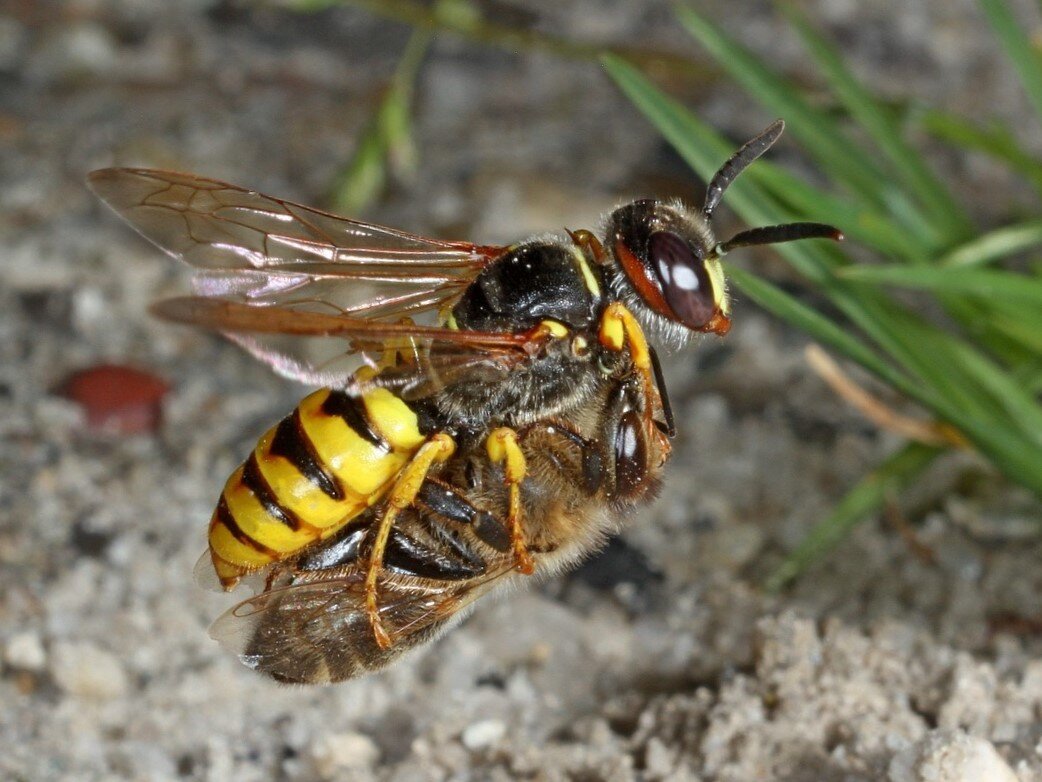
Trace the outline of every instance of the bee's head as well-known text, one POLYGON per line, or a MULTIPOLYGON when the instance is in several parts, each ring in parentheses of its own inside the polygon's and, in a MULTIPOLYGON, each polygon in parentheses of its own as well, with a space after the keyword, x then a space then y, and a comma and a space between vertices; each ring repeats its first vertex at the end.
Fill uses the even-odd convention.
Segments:
POLYGON ((616 284, 624 289, 628 299, 644 311, 647 320, 665 319, 664 326, 681 327, 689 332, 726 333, 730 327, 729 302, 720 258, 734 247, 774 243, 807 238, 842 239, 842 234, 832 226, 815 223, 794 223, 747 230, 722 243, 717 243, 710 225, 711 216, 727 187, 744 169, 774 144, 783 131, 784 123, 779 120, 742 147, 723 165, 710 182, 703 207, 697 211, 676 202, 665 202, 651 199, 639 200, 616 209, 609 217, 606 234, 607 250, 621 271, 616 284))

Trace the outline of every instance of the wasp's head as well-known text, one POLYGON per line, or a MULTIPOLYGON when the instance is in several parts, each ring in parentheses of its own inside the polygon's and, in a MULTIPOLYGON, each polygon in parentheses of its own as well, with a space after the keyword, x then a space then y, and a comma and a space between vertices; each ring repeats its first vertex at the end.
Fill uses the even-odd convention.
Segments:
POLYGON ((620 281, 631 289, 632 295, 628 297, 656 316, 695 332, 726 333, 730 326, 729 305, 724 275, 716 250, 716 244, 708 219, 678 203, 647 199, 633 202, 614 211, 609 219, 607 235, 608 251, 613 255, 622 274, 620 281))
POLYGON ((729 300, 720 257, 735 247, 775 243, 806 238, 842 239, 842 234, 832 226, 815 223, 793 223, 747 230, 722 243, 716 241, 710 223, 712 214, 730 183, 751 163, 773 145, 784 129, 784 122, 778 120, 738 150, 719 170, 710 182, 703 207, 697 211, 679 203, 648 199, 635 201, 614 211, 609 218, 606 233, 607 250, 617 265, 615 287, 650 324, 668 333, 711 332, 724 335, 730 328, 729 300))

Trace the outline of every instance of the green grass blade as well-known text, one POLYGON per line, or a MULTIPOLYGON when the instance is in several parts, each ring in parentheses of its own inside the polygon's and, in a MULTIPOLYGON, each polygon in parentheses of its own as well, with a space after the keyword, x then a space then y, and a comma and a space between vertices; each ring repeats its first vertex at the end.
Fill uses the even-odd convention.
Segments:
POLYGON ((677 10, 680 21, 720 65, 747 90, 776 113, 785 118, 790 128, 836 177, 846 181, 856 193, 870 196, 878 203, 886 203, 887 195, 882 185, 885 175, 866 155, 852 144, 831 117, 814 108, 801 97, 795 87, 778 76, 753 54, 728 36, 720 29, 686 5, 680 5, 677 10))
POLYGON ((993 308, 982 314, 996 330, 1004 334, 1023 348, 1023 352, 1014 366, 1018 370, 1022 364, 1030 363, 1042 355, 1042 310, 1029 306, 1017 307, 1004 303, 999 307, 993 308))
POLYGON ((1016 70, 1022 85, 1039 118, 1042 119, 1042 68, 1038 55, 1024 29, 1005 0, 977 0, 1016 70))
POLYGON ((1021 223, 1000 228, 981 235, 954 249, 938 261, 937 265, 944 267, 970 267, 981 266, 1029 250, 1042 246, 1042 220, 1021 223))
POLYGON ((862 203, 855 203, 818 188, 766 161, 761 160, 744 174, 758 182, 781 203, 791 208, 793 215, 799 218, 841 226, 848 239, 867 245, 888 256, 900 258, 925 257, 932 249, 909 233, 883 213, 862 203))
POLYGON ((964 118, 934 109, 930 109, 918 114, 918 121, 926 132, 941 140, 966 149, 978 151, 1008 165, 1017 175, 1025 178, 1038 193, 1042 195, 1042 161, 1024 150, 1010 130, 993 120, 989 126, 985 127, 964 118))
POLYGON ((843 328, 774 285, 743 270, 729 266, 727 270, 728 277, 739 290, 762 308, 808 334, 882 378, 895 387, 910 393, 913 389, 913 381, 894 366, 883 359, 848 330, 843 328))
MULTIPOLYGON (((1032 401, 1015 388, 1007 374, 956 339, 930 325, 881 293, 837 277, 835 272, 849 263, 833 245, 821 241, 778 245, 775 250, 819 288, 868 337, 887 354, 886 364, 895 364, 901 371, 871 365, 873 371, 962 431, 1012 477, 1042 494, 1042 471, 1028 469, 1031 458, 1042 464, 1042 452, 1023 436, 1019 430, 1040 413, 1032 401), (1020 422, 1009 414, 1016 408, 1027 414, 1020 422)), ((621 88, 699 174, 708 178, 731 150, 731 146, 679 104, 656 89, 639 71, 618 58, 605 58, 605 67, 621 88)), ((738 179, 728 191, 728 203, 751 224, 778 222, 790 217, 778 202, 751 177, 738 179)), ((864 362, 865 354, 850 353, 849 344, 843 354, 864 362)), ((739 272, 740 284, 749 285, 739 272)), ((839 340, 829 343, 839 348, 839 340)))
MULTIPOLYGON (((839 308, 872 339, 912 372, 917 381, 902 389, 932 407, 939 407, 942 401, 928 396, 929 383, 942 383, 949 373, 936 350, 925 347, 928 341, 921 332, 925 326, 900 310, 885 298, 838 279, 832 272, 848 263, 840 252, 822 242, 778 246, 776 250, 811 281, 821 286, 839 308)), ((608 57, 603 63, 624 92, 700 175, 707 179, 730 153, 731 146, 679 104, 655 88, 639 71, 618 58, 608 57)), ((777 223, 792 218, 751 178, 741 178, 732 184, 728 192, 728 203, 751 224, 777 223)), ((947 409, 965 409, 977 415, 985 414, 972 397, 957 384, 942 385, 951 396, 947 409)))
POLYGON ((854 527, 871 514, 879 510, 889 497, 894 496, 913 482, 941 451, 936 448, 910 442, 887 459, 864 478, 842 499, 829 516, 817 524, 801 543, 766 580, 764 588, 775 593, 794 579, 841 541, 854 527))
POLYGON ((791 132, 831 175, 846 186, 856 197, 892 213, 905 223, 905 228, 932 246, 944 239, 931 224, 912 206, 902 203, 904 199, 900 191, 875 161, 853 142, 830 115, 811 106, 793 85, 780 77, 762 61, 688 6, 682 5, 677 9, 678 17, 687 29, 707 50, 717 63, 751 94, 778 115, 784 117, 791 132))
POLYGON ((851 266, 837 272, 848 279, 959 294, 968 294, 996 299, 1010 300, 1037 306, 1042 312, 1042 281, 1011 272, 970 268, 940 268, 921 266, 886 265, 882 266, 851 266))
POLYGON ((851 73, 834 47, 812 27, 805 14, 789 3, 781 3, 781 9, 800 36, 836 95, 854 118, 890 160, 895 174, 926 207, 932 218, 953 238, 964 237, 972 233, 972 223, 948 190, 925 164, 922 156, 905 142, 891 114, 851 73))

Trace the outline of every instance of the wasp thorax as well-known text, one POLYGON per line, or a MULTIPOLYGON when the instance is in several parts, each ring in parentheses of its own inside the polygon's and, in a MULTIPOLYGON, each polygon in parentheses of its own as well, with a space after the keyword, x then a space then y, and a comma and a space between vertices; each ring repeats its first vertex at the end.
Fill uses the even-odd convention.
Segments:
POLYGON ((692 331, 727 331, 727 302, 722 272, 714 251, 716 243, 707 220, 703 216, 680 205, 649 199, 636 201, 616 210, 609 220, 608 239, 626 285, 631 288, 637 301, 658 316, 692 331))

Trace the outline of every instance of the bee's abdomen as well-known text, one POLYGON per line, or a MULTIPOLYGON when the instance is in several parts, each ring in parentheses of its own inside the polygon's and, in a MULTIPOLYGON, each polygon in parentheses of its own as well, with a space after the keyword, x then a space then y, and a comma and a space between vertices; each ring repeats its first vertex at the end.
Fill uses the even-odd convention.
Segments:
POLYGON ((292 413, 262 436, 253 452, 226 482, 210 524, 209 541, 214 565, 222 584, 229 589, 242 575, 294 555, 311 544, 334 534, 355 516, 380 499, 398 473, 425 439, 414 411, 406 403, 383 388, 355 397, 325 388, 306 397, 292 413))

